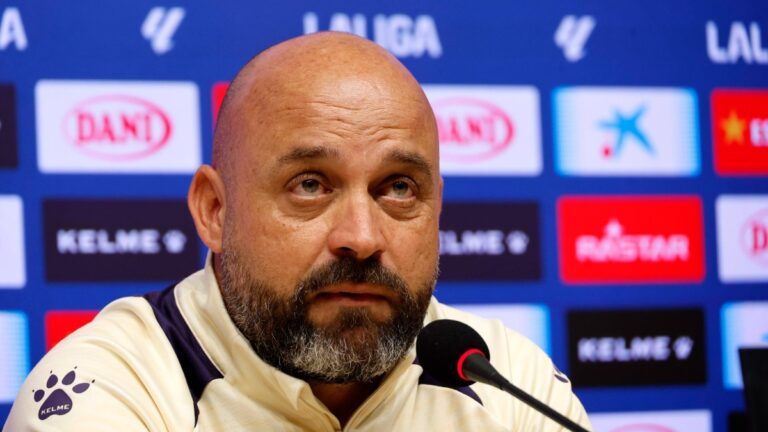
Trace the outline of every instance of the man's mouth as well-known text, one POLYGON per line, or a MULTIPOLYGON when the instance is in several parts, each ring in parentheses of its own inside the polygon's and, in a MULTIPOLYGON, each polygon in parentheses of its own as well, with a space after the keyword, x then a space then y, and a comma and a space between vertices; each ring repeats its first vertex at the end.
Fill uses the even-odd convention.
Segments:
POLYGON ((362 305, 389 301, 392 293, 384 288, 362 284, 343 284, 319 291, 312 296, 311 301, 320 302, 332 302, 337 304, 353 306, 362 306, 362 305))

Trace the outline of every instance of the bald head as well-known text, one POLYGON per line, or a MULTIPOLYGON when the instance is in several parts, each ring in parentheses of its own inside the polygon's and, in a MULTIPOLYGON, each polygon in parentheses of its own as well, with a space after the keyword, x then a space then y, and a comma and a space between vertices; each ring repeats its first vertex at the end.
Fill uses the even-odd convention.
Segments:
POLYGON ((220 111, 214 138, 213 153, 213 164, 228 184, 233 167, 232 162, 240 159, 241 152, 247 147, 249 151, 258 151, 259 138, 269 138, 259 133, 263 128, 274 126, 274 115, 286 110, 310 107, 314 104, 336 105, 341 109, 358 110, 364 115, 383 109, 382 104, 394 102, 423 121, 421 126, 430 130, 437 152, 437 137, 431 108, 417 81, 401 63, 384 49, 371 41, 346 33, 326 32, 302 36, 283 42, 264 51, 249 61, 239 72, 229 87, 220 111))

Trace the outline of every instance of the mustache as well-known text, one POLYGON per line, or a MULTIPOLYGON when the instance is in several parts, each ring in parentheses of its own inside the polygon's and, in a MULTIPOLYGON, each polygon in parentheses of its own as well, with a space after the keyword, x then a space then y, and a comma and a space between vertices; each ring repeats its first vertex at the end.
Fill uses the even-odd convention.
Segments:
POLYGON ((387 268, 376 258, 370 258, 360 261, 348 256, 343 256, 315 269, 298 284, 296 292, 297 300, 304 299, 307 295, 333 285, 344 283, 365 284, 377 285, 388 289, 396 293, 400 299, 411 297, 407 284, 403 278, 393 271, 387 268))

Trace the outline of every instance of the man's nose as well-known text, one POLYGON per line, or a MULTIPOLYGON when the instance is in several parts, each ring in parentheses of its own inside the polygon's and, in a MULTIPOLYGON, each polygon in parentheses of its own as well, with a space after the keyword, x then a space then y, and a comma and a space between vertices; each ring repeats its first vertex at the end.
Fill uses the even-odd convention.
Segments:
POLYGON ((328 245, 331 252, 339 256, 351 256, 358 260, 364 260, 371 257, 377 257, 384 252, 386 241, 380 219, 381 215, 377 212, 378 206, 372 198, 366 194, 365 196, 349 197, 336 212, 328 239, 328 245))

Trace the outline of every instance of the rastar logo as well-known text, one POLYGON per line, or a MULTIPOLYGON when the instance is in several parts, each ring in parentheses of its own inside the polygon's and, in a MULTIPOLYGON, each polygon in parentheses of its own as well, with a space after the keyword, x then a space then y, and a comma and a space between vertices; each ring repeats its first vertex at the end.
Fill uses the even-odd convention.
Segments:
POLYGON ((747 64, 755 64, 764 65, 768 64, 768 47, 763 47, 763 39, 760 24, 753 22, 747 24, 737 21, 732 22, 726 37, 721 45, 720 31, 716 23, 708 20, 705 27, 707 54, 712 62, 718 64, 734 64, 742 61, 747 64))
POLYGON ((64 120, 65 135, 77 149, 95 157, 116 160, 128 160, 142 158, 156 152, 168 143, 173 131, 169 117, 160 107, 146 100, 125 95, 107 95, 85 100, 74 106, 64 120))
POLYGON ((477 162, 493 158, 506 149, 513 141, 515 129, 512 120, 506 112, 492 103, 481 99, 465 98, 447 98, 435 100, 431 102, 436 118, 439 134, 441 157, 466 162, 477 162))
POLYGON ((628 234, 624 232, 624 228, 617 219, 611 219, 605 227, 603 236, 585 235, 579 236, 576 241, 576 256, 578 261, 607 262, 632 262, 643 261, 647 262, 674 261, 687 261, 689 257, 690 242, 688 236, 681 234, 662 235, 646 234, 628 234))
POLYGON ((567 283, 639 283, 662 282, 698 282, 704 277, 703 230, 700 199, 692 196, 666 197, 619 197, 564 197, 558 201, 558 215, 561 277, 567 283))
MULTIPOLYGON (((373 17, 370 23, 368 16, 361 14, 334 13, 330 17, 327 29, 331 31, 338 31, 352 33, 364 38, 370 38, 396 56, 402 58, 412 57, 419 58, 426 56, 433 58, 438 58, 442 56, 443 50, 435 21, 430 15, 420 15, 413 17, 403 14, 384 15, 380 14, 373 17)), ((303 29, 304 35, 320 31, 320 19, 316 13, 309 12, 303 15, 303 29)))
POLYGON ((768 91, 734 90, 716 89, 712 94, 712 114, 713 136, 715 159, 715 170, 722 175, 763 175, 768 174, 768 91))

